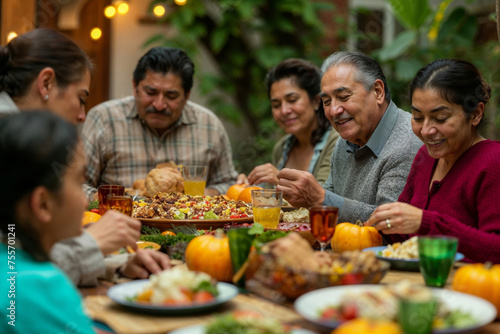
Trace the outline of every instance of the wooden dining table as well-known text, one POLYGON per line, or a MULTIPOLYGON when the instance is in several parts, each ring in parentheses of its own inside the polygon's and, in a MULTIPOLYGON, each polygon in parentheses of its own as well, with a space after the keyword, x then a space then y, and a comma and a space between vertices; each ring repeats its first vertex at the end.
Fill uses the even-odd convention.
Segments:
MULTIPOLYGON (((116 283, 105 281, 100 281, 98 286, 79 289, 84 298, 85 307, 90 317, 107 325, 116 333, 125 334, 163 334, 181 328, 192 325, 205 324, 213 320, 216 315, 237 310, 251 310, 276 318, 282 322, 321 334, 331 333, 331 330, 320 327, 302 317, 293 308, 293 303, 287 302, 278 304, 252 293, 240 293, 232 300, 211 312, 197 314, 190 316, 180 316, 152 315, 137 313, 118 305, 107 297, 107 290, 116 283)), ((380 283, 385 284, 396 283, 405 279, 415 283, 424 284, 422 275, 418 272, 390 270, 380 283)), ((500 322, 498 320, 479 329, 476 333, 481 334, 495 334, 500 333, 500 322)))

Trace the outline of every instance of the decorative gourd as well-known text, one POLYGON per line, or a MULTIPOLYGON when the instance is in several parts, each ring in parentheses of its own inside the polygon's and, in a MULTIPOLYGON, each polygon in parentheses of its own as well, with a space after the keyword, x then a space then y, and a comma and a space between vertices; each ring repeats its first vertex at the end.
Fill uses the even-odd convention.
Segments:
POLYGON ((233 272, 228 239, 222 230, 217 230, 214 236, 209 234, 198 236, 191 240, 188 245, 185 252, 185 259, 188 269, 195 271, 200 271, 208 274, 219 281, 230 282, 232 281, 233 272))
POLYGON ((385 334, 402 334, 400 327, 397 323, 390 321, 377 320, 373 320, 358 318, 360 319, 355 319, 342 324, 337 329, 332 332, 332 334, 385 334))
POLYGON ((365 248, 378 246, 382 246, 382 237, 374 227, 368 226, 363 226, 362 222, 358 221, 354 224, 347 222, 341 223, 336 226, 334 235, 331 241, 332 250, 335 252, 341 252, 349 250, 361 250, 365 248))
POLYGON ((474 295, 490 301, 497 309, 497 317, 500 317, 500 264, 492 265, 489 261, 485 264, 478 263, 461 266, 455 273, 452 282, 452 289, 458 291, 474 295))

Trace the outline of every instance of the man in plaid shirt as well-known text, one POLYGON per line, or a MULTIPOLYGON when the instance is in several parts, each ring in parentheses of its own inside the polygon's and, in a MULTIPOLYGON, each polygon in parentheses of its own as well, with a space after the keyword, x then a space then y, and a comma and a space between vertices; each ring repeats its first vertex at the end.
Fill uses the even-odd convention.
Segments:
POLYGON ((205 195, 225 194, 229 186, 235 182, 237 174, 234 168, 231 149, 227 133, 220 121, 213 112, 188 100, 193 83, 194 65, 184 51, 174 48, 156 47, 147 52, 139 61, 133 75, 133 96, 104 102, 89 111, 82 133, 87 161, 88 179, 84 187, 89 199, 93 198, 100 184, 119 184, 130 188, 135 180, 142 179, 158 164, 172 160, 180 165, 207 165, 209 168, 205 195))

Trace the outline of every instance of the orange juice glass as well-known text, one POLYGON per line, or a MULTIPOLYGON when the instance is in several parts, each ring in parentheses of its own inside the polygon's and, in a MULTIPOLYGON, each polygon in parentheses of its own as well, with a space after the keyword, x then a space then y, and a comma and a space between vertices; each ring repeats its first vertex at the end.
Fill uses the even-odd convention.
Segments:
POLYGON ((278 227, 282 202, 282 198, 283 194, 282 191, 272 190, 262 190, 251 190, 252 202, 252 207, 254 222, 261 224, 265 228, 275 229, 278 227))
POLYGON ((207 166, 187 165, 183 165, 182 172, 184 180, 184 193, 188 195, 194 196, 198 195, 203 196, 205 191, 207 175, 208 168, 207 166))

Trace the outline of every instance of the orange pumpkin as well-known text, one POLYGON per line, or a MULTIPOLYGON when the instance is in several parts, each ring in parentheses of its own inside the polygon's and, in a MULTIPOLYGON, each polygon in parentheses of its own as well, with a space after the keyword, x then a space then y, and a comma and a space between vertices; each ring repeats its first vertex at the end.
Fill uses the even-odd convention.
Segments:
POLYGON ((219 281, 232 282, 233 271, 230 254, 228 238, 221 230, 217 230, 215 235, 206 234, 198 236, 191 240, 188 245, 185 252, 185 259, 188 269, 195 271, 200 271, 208 274, 219 281))
POLYGON ((233 200, 237 200, 240 194, 248 185, 249 184, 234 184, 228 189, 226 194, 229 199, 233 200))
POLYGON ((264 188, 257 186, 248 186, 242 191, 238 197, 238 200, 240 200, 246 203, 252 203, 251 191, 254 190, 261 190, 264 188))
POLYGON ((372 320, 359 318, 344 323, 331 333, 334 334, 350 334, 354 333, 359 334, 402 334, 400 326, 396 323, 391 321, 381 320, 372 320))
POLYGON ((336 226, 334 235, 331 241, 332 250, 337 253, 350 250, 361 250, 365 248, 379 246, 383 245, 382 237, 374 227, 369 226, 365 226, 359 221, 354 224, 347 222, 341 223, 336 226))
POLYGON ((455 273, 452 282, 452 289, 458 291, 474 295, 490 301, 497 309, 497 317, 500 317, 500 264, 493 265, 488 262, 485 264, 478 263, 461 266, 455 273))

